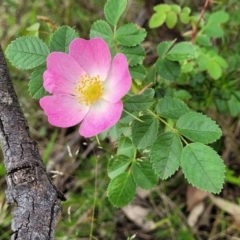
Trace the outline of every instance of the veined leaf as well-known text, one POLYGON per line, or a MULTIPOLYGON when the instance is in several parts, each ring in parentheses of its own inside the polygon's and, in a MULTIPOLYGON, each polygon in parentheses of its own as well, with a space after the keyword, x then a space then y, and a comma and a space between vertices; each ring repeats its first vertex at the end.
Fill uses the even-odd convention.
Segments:
MULTIPOLYGON (((120 52, 124 54, 127 58, 130 66, 136 66, 136 65, 141 63, 145 56, 145 52, 142 46, 138 45, 134 47, 122 47, 120 48, 120 52)), ((144 74, 145 76, 145 73, 144 74)))
POLYGON ((211 119, 208 117, 200 113, 194 112, 188 112, 180 117, 176 124, 176 129, 184 136, 190 140, 194 142, 199 142, 207 144, 211 143, 219 139, 222 134, 222 132, 218 125, 211 119))
POLYGON ((118 143, 117 155, 122 155, 126 156, 130 158, 133 158, 135 155, 136 150, 130 138, 126 137, 122 137, 122 139, 121 137, 118 143))
POLYGON ((141 64, 135 66, 131 66, 129 69, 129 70, 132 78, 134 79, 143 80, 146 74, 146 69, 142 66, 144 65, 139 65, 141 64))
POLYGON ((116 39, 118 42, 124 46, 129 46, 127 47, 135 46, 141 43, 145 38, 147 34, 146 30, 137 26, 136 24, 131 23, 129 24, 123 25, 120 27, 119 28, 116 33, 116 39))
POLYGON ((178 119, 180 117, 184 114, 190 111, 187 105, 183 102, 175 98, 168 97, 164 97, 159 101, 157 106, 156 109, 157 113, 162 117, 174 119, 178 119))
POLYGON ((131 158, 128 157, 123 155, 116 155, 111 159, 109 160, 108 165, 108 176, 112 179, 114 178, 125 171, 130 164, 131 162, 131 158))
POLYGON ((144 94, 145 92, 144 93, 139 95, 135 95, 127 99, 124 103, 124 108, 128 111, 132 112, 133 111, 140 111, 146 109, 147 109, 153 105, 154 101, 152 97, 144 94))
POLYGON ((119 19, 123 13, 126 8, 127 4, 127 0, 120 0, 122 1, 116 0, 107 0, 107 2, 104 7, 104 13, 105 17, 110 24, 114 26, 116 26, 119 20, 119 19))
POLYGON ((158 125, 158 120, 151 115, 144 115, 139 118, 144 122, 141 122, 137 120, 134 121, 132 125, 132 139, 135 146, 139 149, 143 149, 151 145, 152 143, 155 139, 158 133, 158 129, 159 123, 158 125))
POLYGON ((133 177, 136 184, 140 187, 147 190, 151 189, 157 184, 158 178, 154 171, 150 162, 145 160, 140 160, 133 163, 132 168, 133 177))
POLYGON ((135 195, 136 190, 136 186, 134 182, 133 177, 130 173, 125 172, 123 173, 122 173, 111 180, 108 186, 108 191, 107 189, 109 199, 112 204, 117 207, 122 207, 126 205, 132 200, 135 195))
POLYGON ((188 42, 182 42, 177 44, 171 48, 167 55, 167 57, 169 60, 176 61, 187 60, 196 58, 197 54, 196 48, 190 43, 188 42))
POLYGON ((113 44, 113 32, 110 26, 107 22, 102 20, 97 20, 99 21, 94 22, 92 26, 91 27, 90 34, 90 38, 99 37, 103 39, 108 43, 108 44, 110 48, 113 44))
POLYGON ((150 156, 153 167, 157 175, 162 179, 166 179, 175 173, 176 170, 178 170, 180 164, 180 160, 182 151, 182 144, 179 138, 176 134, 174 134, 171 132, 166 132, 162 134, 155 140, 155 141, 151 148, 150 152, 150 156))
POLYGON ((43 84, 43 74, 46 69, 46 66, 41 66, 37 68, 33 71, 33 72, 30 77, 29 86, 29 92, 32 97, 36 99, 38 99, 42 98, 42 97, 47 95, 47 91, 44 89, 43 84))
POLYGON ((68 53, 69 49, 69 45, 73 39, 77 38, 77 34, 75 31, 75 30, 68 26, 62 26, 54 32, 51 38, 50 43, 50 50, 51 52, 58 51, 68 53))
POLYGON ((46 60, 47 55, 49 54, 49 50, 46 44, 40 39, 36 37, 33 37, 29 36, 27 37, 22 37, 18 38, 10 43, 6 50, 6 55, 9 60, 12 64, 14 66, 20 69, 26 70, 27 69, 31 69, 39 66, 45 62, 46 60))
POLYGON ((188 181, 194 186, 203 190, 214 193, 219 193, 223 187, 225 167, 223 161, 215 151, 211 148, 201 143, 191 143, 184 147, 181 157, 181 166, 184 174, 188 181))
POLYGON ((160 57, 163 57, 170 49, 173 45, 175 41, 175 40, 171 41, 165 41, 158 44, 157 48, 157 52, 160 57))
POLYGON ((163 78, 170 81, 175 81, 179 78, 181 71, 180 64, 176 61, 171 61, 165 58, 163 59, 158 59, 156 65, 156 69, 159 75, 163 78))

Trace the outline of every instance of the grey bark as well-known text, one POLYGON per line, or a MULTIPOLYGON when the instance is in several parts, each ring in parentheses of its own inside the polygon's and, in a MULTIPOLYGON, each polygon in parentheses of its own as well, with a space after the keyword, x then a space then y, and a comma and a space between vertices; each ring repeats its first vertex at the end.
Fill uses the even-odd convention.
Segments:
POLYGON ((2 49, 0 45, 0 141, 3 154, 7 177, 6 176, 7 184, 6 197, 9 204, 15 204, 12 214, 12 225, 13 234, 11 239, 22 240, 47 240, 54 239, 56 225, 61 213, 60 201, 64 200, 64 196, 56 188, 52 183, 46 172, 46 170, 39 153, 36 142, 30 137, 28 125, 21 109, 11 81, 2 49))

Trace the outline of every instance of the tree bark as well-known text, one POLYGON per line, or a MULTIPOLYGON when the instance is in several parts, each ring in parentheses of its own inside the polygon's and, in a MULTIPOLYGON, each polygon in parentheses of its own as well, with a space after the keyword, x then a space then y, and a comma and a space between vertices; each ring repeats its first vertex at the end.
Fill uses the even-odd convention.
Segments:
POLYGON ((28 124, 21 109, 15 92, 9 74, 2 48, 0 47, 0 141, 4 158, 4 163, 6 170, 7 178, 6 176, 7 184, 6 196, 8 204, 15 204, 12 214, 12 225, 13 234, 11 239, 24 240, 47 240, 54 239, 56 226, 61 213, 60 201, 65 199, 62 194, 52 183, 46 172, 46 169, 42 161, 35 141, 30 137, 28 124))

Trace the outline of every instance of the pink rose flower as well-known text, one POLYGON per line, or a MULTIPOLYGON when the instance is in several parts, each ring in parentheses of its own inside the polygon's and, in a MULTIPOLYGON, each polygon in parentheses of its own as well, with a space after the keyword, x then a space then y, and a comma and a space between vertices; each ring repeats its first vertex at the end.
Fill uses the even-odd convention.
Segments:
POLYGON ((43 86, 52 96, 46 96, 40 99, 40 104, 48 117, 48 122, 55 126, 64 128, 73 126, 81 122, 79 133, 85 137, 92 137, 104 131, 117 123, 121 117, 123 106, 121 99, 129 90, 131 86, 131 77, 128 68, 128 63, 125 55, 118 53, 112 60, 108 45, 100 38, 95 38, 88 40, 77 38, 70 43, 69 50, 69 54, 58 52, 53 52, 48 55, 47 60, 47 69, 43 75, 43 86))

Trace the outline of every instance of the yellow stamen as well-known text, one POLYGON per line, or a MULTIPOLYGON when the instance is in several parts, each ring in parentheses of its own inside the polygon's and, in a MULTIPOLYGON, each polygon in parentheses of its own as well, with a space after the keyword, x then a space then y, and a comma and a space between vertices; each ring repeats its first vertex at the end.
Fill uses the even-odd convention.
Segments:
POLYGON ((78 84, 74 89, 75 93, 81 104, 89 105, 93 105, 97 100, 99 100, 102 95, 104 91, 103 81, 101 80, 99 75, 93 76, 95 77, 90 77, 90 76, 86 74, 82 76, 78 84))

